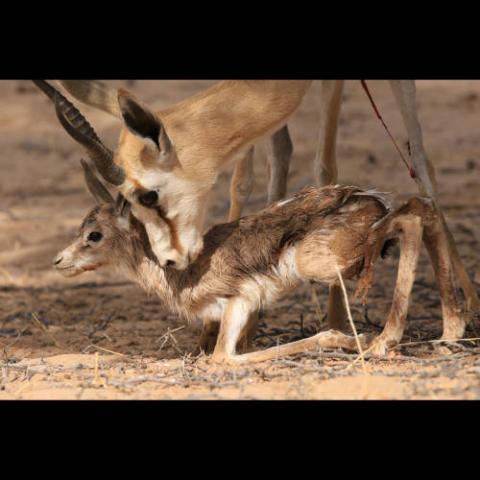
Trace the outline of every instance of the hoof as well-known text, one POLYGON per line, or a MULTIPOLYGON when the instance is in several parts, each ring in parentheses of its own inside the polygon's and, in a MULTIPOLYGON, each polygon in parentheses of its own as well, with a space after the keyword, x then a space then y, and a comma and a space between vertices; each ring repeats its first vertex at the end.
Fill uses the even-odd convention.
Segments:
POLYGON ((217 355, 214 353, 209 357, 208 362, 213 365, 222 366, 226 366, 235 364, 235 357, 230 357, 230 358, 222 354, 221 355, 217 354, 217 355))
POLYGON ((388 351, 388 348, 385 341, 378 341, 372 343, 368 350, 368 355, 374 357, 385 357, 388 351))
POLYGON ((434 348, 435 351, 440 354, 444 356, 448 356, 453 354, 452 350, 448 347, 444 345, 435 345, 434 348))
POLYGON ((368 350, 368 354, 371 356, 382 357, 386 356, 390 348, 391 348, 398 344, 398 341, 393 340, 384 338, 383 339, 382 336, 375 337, 370 344, 368 350))
POLYGON ((442 342, 453 344, 457 342, 455 341, 463 337, 463 330, 462 332, 459 336, 458 332, 452 333, 445 333, 441 336, 439 340, 442 342))

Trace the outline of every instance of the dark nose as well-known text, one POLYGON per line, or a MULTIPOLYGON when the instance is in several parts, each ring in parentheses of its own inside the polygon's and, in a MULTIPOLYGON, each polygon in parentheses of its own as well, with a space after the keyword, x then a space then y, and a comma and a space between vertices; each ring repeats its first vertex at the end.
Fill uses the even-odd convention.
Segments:
POLYGON ((173 266, 175 265, 175 261, 171 260, 167 260, 166 265, 166 266, 171 267, 169 266, 173 266))
POLYGON ((53 261, 54 265, 57 265, 61 263, 63 259, 63 257, 58 257, 53 261))

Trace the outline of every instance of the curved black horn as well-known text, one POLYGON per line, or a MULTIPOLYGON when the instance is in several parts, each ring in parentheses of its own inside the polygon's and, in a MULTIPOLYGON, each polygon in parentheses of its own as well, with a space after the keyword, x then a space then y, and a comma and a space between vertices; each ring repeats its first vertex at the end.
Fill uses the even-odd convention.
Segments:
POLYGON ((69 135, 86 149, 97 169, 104 179, 110 183, 117 186, 122 184, 125 178, 124 170, 113 162, 113 154, 102 142, 92 127, 78 109, 55 88, 47 82, 43 80, 33 80, 36 86, 42 90, 54 103, 57 116, 60 122, 69 135))

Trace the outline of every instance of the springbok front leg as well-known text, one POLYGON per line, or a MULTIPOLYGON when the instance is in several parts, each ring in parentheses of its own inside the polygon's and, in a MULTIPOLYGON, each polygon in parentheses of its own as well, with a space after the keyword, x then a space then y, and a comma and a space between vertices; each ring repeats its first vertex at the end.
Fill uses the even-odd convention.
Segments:
POLYGON ((421 128, 417 113, 415 84, 413 80, 391 80, 391 86, 402 115, 409 139, 412 161, 416 176, 415 179, 421 194, 432 198, 439 213, 440 217, 448 242, 449 253, 456 276, 458 279, 465 296, 467 310, 476 310, 480 309, 480 302, 476 290, 471 281, 463 263, 458 253, 455 242, 438 204, 436 195, 437 191, 434 168, 428 158, 424 149, 421 128))
POLYGON ((314 177, 317 185, 324 186, 337 183, 338 173, 336 161, 336 142, 341 102, 344 85, 344 80, 322 80, 322 89, 320 127, 319 131, 316 155, 314 161, 314 177))
POLYGON ((287 190, 287 184, 290 162, 293 151, 293 146, 287 124, 267 139, 266 150, 269 169, 269 175, 268 196, 267 203, 270 204, 285 197, 287 190))
MULTIPOLYGON (((316 155, 314 161, 314 177, 317 185, 324 186, 337 183, 338 177, 338 171, 336 161, 336 142, 341 102, 344 85, 344 80, 322 80, 322 89, 320 125, 316 155)), ((327 313, 327 322, 330 328, 341 330, 345 328, 347 321, 347 314, 342 292, 338 284, 332 284, 329 289, 329 295, 327 313)))
POLYGON ((230 208, 228 218, 229 222, 237 220, 241 216, 242 211, 250 196, 253 189, 254 183, 253 158, 254 154, 254 147, 252 146, 243 156, 236 161, 233 175, 231 180, 230 191, 230 208))
MULTIPOLYGON (((236 346, 242 331, 247 324, 251 311, 251 307, 246 300, 239 298, 235 298, 230 301, 225 310, 221 325, 217 343, 211 361, 218 362, 233 363, 237 364, 242 363, 250 363, 261 362, 277 358, 320 348, 344 348, 349 350, 356 351, 357 347, 355 338, 333 330, 319 333, 311 337, 283 345, 266 349, 261 351, 247 353, 240 355, 236 355, 236 346)), ((364 335, 359 336, 362 348, 365 348, 366 343, 364 335)))

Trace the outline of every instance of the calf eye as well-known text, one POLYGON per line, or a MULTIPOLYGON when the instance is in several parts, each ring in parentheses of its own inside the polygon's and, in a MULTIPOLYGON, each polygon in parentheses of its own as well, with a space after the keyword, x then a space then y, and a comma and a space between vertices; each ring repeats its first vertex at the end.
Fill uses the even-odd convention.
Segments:
POLYGON ((155 206, 158 200, 158 195, 156 191, 150 191, 139 195, 139 201, 143 206, 148 207, 150 207, 155 206))
POLYGON ((102 233, 93 231, 95 232, 91 232, 88 237, 88 241, 90 241, 97 242, 101 240, 103 236, 102 233))

